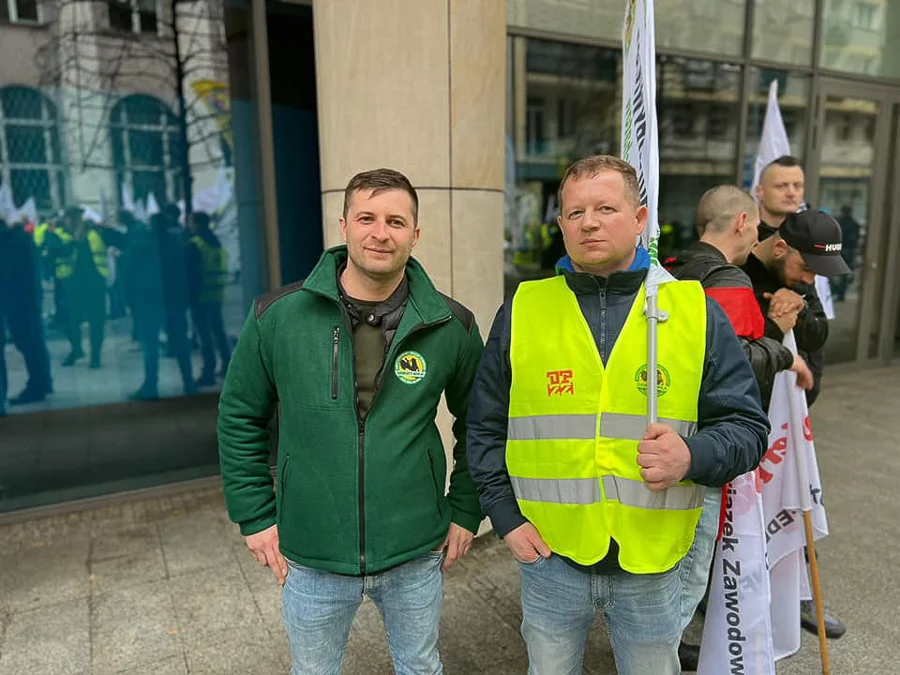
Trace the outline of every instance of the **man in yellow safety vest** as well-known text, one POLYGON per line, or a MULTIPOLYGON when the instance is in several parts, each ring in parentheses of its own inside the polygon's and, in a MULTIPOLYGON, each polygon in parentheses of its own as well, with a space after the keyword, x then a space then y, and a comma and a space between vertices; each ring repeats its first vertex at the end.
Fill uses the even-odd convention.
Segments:
POLYGON ((570 165, 559 187, 559 222, 568 254, 559 261, 557 277, 522 283, 496 316, 469 399, 467 455, 483 509, 518 561, 521 573, 523 626, 532 675, 568 675, 581 672, 587 636, 598 607, 604 612, 619 675, 672 675, 680 673, 678 649, 688 607, 695 607, 705 588, 705 575, 695 573, 698 564, 708 570, 718 522, 720 486, 756 466, 765 450, 769 428, 752 370, 724 312, 696 282, 666 282, 659 287, 659 308, 666 314, 658 329, 658 368, 648 374, 645 299, 650 254, 634 245, 649 215, 639 201, 640 188, 634 168, 616 157, 594 156, 570 165), (648 378, 656 377, 659 423, 646 425, 648 378))
POLYGON ((47 244, 56 252, 56 276, 63 286, 68 304, 68 335, 72 350, 61 364, 69 368, 85 356, 82 344, 81 326, 85 322, 89 323, 91 352, 90 367, 95 370, 101 367, 101 354, 105 331, 107 282, 109 271, 107 245, 99 231, 84 221, 82 208, 72 205, 65 210, 62 227, 47 235, 47 244))

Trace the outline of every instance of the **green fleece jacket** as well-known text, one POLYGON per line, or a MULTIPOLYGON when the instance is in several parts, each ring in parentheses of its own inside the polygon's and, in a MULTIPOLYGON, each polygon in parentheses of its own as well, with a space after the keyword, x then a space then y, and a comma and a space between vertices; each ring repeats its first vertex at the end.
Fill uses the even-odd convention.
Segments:
POLYGON ((247 536, 277 523, 282 553, 291 561, 313 568, 349 575, 373 573, 405 562, 441 545, 451 521, 474 532, 483 518, 466 462, 465 423, 469 392, 484 347, 473 314, 462 305, 438 292, 419 263, 412 258, 407 265, 408 301, 377 379, 373 404, 363 423, 358 422, 352 332, 338 293, 337 270, 347 258, 345 246, 327 250, 307 279, 257 299, 241 333, 228 370, 219 403, 218 436, 224 492, 229 514, 247 536), (446 459, 435 418, 442 393, 455 420, 453 430, 456 440, 449 493, 445 494, 446 459), (270 423, 277 410, 278 451, 277 492, 269 470, 270 423))

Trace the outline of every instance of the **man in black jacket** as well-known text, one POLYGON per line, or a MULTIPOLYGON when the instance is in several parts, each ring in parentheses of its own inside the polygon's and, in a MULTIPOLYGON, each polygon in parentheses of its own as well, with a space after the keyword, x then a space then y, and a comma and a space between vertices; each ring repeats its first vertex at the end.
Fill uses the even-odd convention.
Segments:
MULTIPOLYGON (((842 235, 840 225, 829 215, 815 209, 788 214, 776 233, 756 246, 742 269, 750 276, 758 303, 765 317, 765 335, 776 340, 783 340, 786 331, 785 319, 794 321, 793 331, 799 354, 809 363, 814 379, 813 387, 806 392, 808 406, 814 403, 820 391, 824 362, 824 346, 828 336, 828 321, 813 285, 815 275, 830 277, 848 273, 849 269, 842 257, 842 235)), ((801 625, 810 632, 816 633, 818 629, 814 606, 811 601, 801 601, 801 625)), ((841 637, 847 629, 838 618, 826 613, 824 619, 826 636, 833 639, 841 637)))
MULTIPOLYGON (((745 264, 757 241, 759 214, 756 204, 750 195, 736 186, 724 185, 710 189, 703 195, 697 209, 695 221, 700 240, 664 262, 666 267, 677 279, 700 281, 708 295, 722 306, 742 344, 753 369, 760 389, 763 407, 767 410, 776 373, 793 369, 798 375, 798 386, 807 390, 813 386, 812 373, 801 356, 796 356, 778 340, 764 335, 764 320, 753 292, 751 280, 739 266, 745 264)), ((785 330, 793 327, 793 315, 778 316, 779 325, 785 330)))
POLYGON ((819 394, 824 366, 824 347, 829 331, 828 321, 813 285, 816 274, 827 276, 844 274, 848 268, 841 256, 841 229, 835 220, 825 213, 813 210, 788 214, 777 232, 757 245, 742 268, 750 278, 758 302, 765 319, 765 335, 779 341, 783 340, 785 333, 792 328, 799 352, 809 365, 814 377, 813 387, 807 391, 807 403, 812 406, 819 394))
MULTIPOLYGON (((736 186, 723 185, 707 190, 698 204, 695 221, 700 240, 664 262, 666 267, 677 279, 700 281, 708 297, 716 300, 723 308, 741 342, 759 385, 764 409, 768 410, 776 373, 792 369, 798 376, 798 386, 808 391, 813 385, 812 373, 801 356, 795 355, 779 341, 764 335, 764 321, 749 278, 738 266, 745 264, 758 239, 759 211, 753 197, 736 186)), ((681 642, 679 654, 682 671, 696 671, 699 659, 699 646, 681 642)), ((778 319, 786 330, 793 326, 794 315, 784 315, 778 319)))
MULTIPOLYGON (((634 557, 626 545, 610 536, 607 552, 594 564, 584 565, 550 548, 545 540, 550 529, 539 529, 523 515, 523 493, 515 491, 507 465, 508 442, 518 441, 521 429, 510 435, 513 368, 511 359, 513 311, 517 295, 497 312, 470 396, 467 455, 482 507, 518 561, 522 575, 523 630, 533 674, 580 672, 587 635, 598 605, 603 606, 620 675, 680 673, 677 649, 684 626, 684 607, 692 611, 704 590, 718 519, 719 487, 756 466, 764 452, 769 429, 752 372, 725 314, 715 302, 706 298, 705 346, 699 391, 696 432, 675 433, 668 425, 654 425, 637 433, 636 460, 644 481, 632 495, 611 491, 603 475, 603 496, 567 495, 572 488, 565 485, 540 497, 542 502, 592 506, 597 498, 602 508, 638 501, 680 484, 708 486, 702 512, 690 551, 670 569, 657 575, 627 571, 623 560, 634 557), (688 583, 697 576, 686 568, 696 565, 704 568, 701 585, 688 583)), ((567 170, 560 187, 560 223, 568 253, 558 266, 577 313, 568 318, 587 327, 603 370, 611 368, 613 352, 621 332, 633 324, 628 317, 647 277, 650 260, 645 250, 633 246, 647 219, 647 210, 638 201, 639 189, 634 169, 617 158, 599 156, 582 159, 567 170)), ((620 381, 602 380, 610 399, 631 395, 631 388, 640 385, 639 374, 620 381)), ((534 324, 532 331, 516 335, 520 351, 540 342, 542 327, 534 324)), ((597 481, 603 473, 600 464, 618 461, 598 450, 597 481)), ((546 393, 573 394, 571 387, 551 387, 546 393)), ((576 357, 560 351, 561 366, 576 357)), ((571 537, 602 535, 582 533, 573 525, 571 537)), ((575 434, 569 425, 551 433, 575 434)), ((604 441, 596 431, 587 440, 604 441)), ((600 432, 607 423, 600 413, 600 432)))

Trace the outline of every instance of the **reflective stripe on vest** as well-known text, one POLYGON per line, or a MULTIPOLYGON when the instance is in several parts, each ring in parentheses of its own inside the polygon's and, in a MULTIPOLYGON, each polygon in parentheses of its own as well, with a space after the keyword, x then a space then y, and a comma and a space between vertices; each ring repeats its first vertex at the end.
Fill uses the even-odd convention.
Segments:
POLYGON ((224 290, 227 283, 227 253, 221 246, 217 247, 211 245, 199 236, 194 236, 189 241, 199 249, 203 268, 202 288, 198 299, 202 302, 222 302, 224 298, 224 290))
MULTIPOLYGON (((512 366, 506 462, 521 512, 535 525, 551 550, 588 566, 606 557, 612 538, 619 544, 619 565, 632 573, 654 573, 671 569, 690 549, 706 490, 686 481, 662 491, 650 491, 641 478, 636 449, 646 430, 647 334, 642 287, 605 365, 601 361, 592 333, 564 277, 521 283, 512 302, 510 362, 512 366)), ((659 305, 670 317, 659 326, 659 419, 684 437, 696 433, 698 400, 706 347, 706 302, 701 285, 695 282, 674 282, 660 286, 659 305)))
MULTIPOLYGON (((596 415, 588 414, 548 415, 511 418, 508 422, 508 439, 513 440, 585 439, 593 439, 596 434, 596 415)), ((609 413, 602 415, 599 436, 636 440, 641 440, 647 427, 646 416, 609 413)), ((697 423, 682 420, 659 418, 659 422, 670 426, 679 434, 685 437, 695 434, 697 430, 697 423)))
POLYGON ((697 485, 677 485, 662 491, 650 491, 643 482, 605 474, 600 481, 594 478, 578 479, 543 479, 510 477, 517 499, 558 504, 591 504, 602 501, 600 486, 602 482, 605 499, 619 502, 632 507, 655 510, 688 510, 702 507, 706 489, 697 485))

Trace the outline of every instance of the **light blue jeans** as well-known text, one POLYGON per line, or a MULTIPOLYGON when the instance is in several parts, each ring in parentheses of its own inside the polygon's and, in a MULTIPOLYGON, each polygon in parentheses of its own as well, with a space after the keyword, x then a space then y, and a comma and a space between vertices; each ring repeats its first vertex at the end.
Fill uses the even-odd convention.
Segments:
POLYGON ((292 653, 291 675, 339 675, 342 671, 343 658, 353 620, 366 593, 378 607, 384 621, 395 671, 399 675, 440 675, 442 670, 437 644, 442 602, 442 552, 434 552, 381 573, 359 577, 339 575, 289 563, 288 575, 283 591, 283 615, 292 653))
POLYGON ((580 675, 588 635, 598 607, 603 613, 607 622, 618 675, 679 675, 681 671, 677 651, 681 636, 706 588, 709 568, 718 522, 720 489, 708 489, 693 545, 688 554, 672 569, 664 573, 640 575, 624 572, 608 575, 587 573, 572 567, 559 557, 539 558, 531 564, 520 563, 523 618, 522 633, 527 645, 529 658, 529 675, 580 675))

